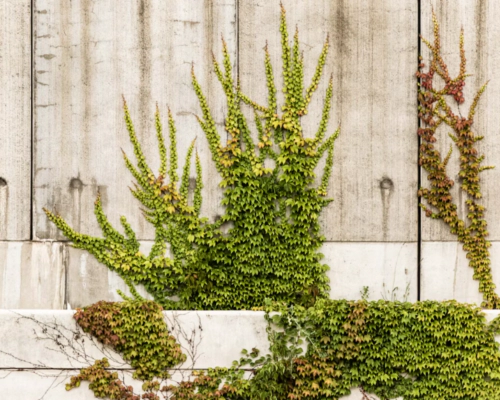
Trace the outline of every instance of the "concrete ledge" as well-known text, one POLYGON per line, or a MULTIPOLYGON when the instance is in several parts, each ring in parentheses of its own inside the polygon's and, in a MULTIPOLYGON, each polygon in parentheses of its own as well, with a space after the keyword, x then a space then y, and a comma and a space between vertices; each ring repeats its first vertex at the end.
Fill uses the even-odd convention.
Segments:
MULTIPOLYGON (((2 392, 2 399, 9 400, 88 400, 96 400, 92 392, 88 388, 88 382, 82 382, 81 386, 68 392, 65 389, 65 385, 76 371, 60 370, 15 371, 6 371, 0 370, 0 388, 2 392)), ((141 388, 142 382, 132 379, 131 372, 118 370, 119 377, 128 385, 133 386, 136 393, 142 393, 141 388)), ((357 388, 354 388, 349 396, 342 397, 342 400, 363 400, 363 396, 357 388)), ((173 371, 172 381, 180 381, 183 375, 177 371, 173 371)), ((370 395, 370 400, 379 400, 376 396, 370 395)), ((189 375, 186 372, 184 375, 186 379, 189 375)))
MULTIPOLYGON (((83 333, 73 318, 73 310, 0 310, 0 390, 3 399, 44 400, 90 400, 94 398, 86 383, 80 388, 67 393, 64 384, 81 368, 92 364, 97 359, 106 357, 110 360, 111 368, 119 373, 120 379, 136 388, 139 393, 142 382, 133 380, 130 366, 124 362, 120 355, 104 347, 91 337, 83 333)), ((192 369, 205 369, 218 366, 229 367, 233 361, 240 358, 242 348, 258 348, 265 354, 268 349, 266 326, 263 312, 243 311, 165 311, 165 319, 172 333, 180 343, 188 360, 172 373, 172 381, 176 382, 188 378, 192 369)), ((355 388, 345 400, 363 400, 362 394, 355 388)), ((500 315, 500 310, 486 310, 485 315, 488 322, 500 315)))
MULTIPOLYGON (((123 369, 130 368, 117 353, 103 346, 90 336, 82 332, 73 318, 74 310, 0 310, 0 337, 2 338, 0 350, 0 369, 11 368, 60 369, 73 368, 77 369, 87 366, 95 360, 105 357, 109 359, 112 368, 123 369)), ((233 361, 240 358, 242 349, 255 347, 265 351, 268 347, 264 312, 242 311, 165 311, 164 315, 168 326, 181 345, 188 358, 184 364, 179 366, 180 369, 204 369, 217 366, 230 367, 233 361)))

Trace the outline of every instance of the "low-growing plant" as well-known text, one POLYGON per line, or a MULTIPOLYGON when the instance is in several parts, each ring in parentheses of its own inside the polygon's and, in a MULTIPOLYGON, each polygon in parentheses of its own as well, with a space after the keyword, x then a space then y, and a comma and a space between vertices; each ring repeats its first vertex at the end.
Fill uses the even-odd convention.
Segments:
POLYGON ((169 332, 164 320, 161 306, 155 302, 138 298, 134 299, 127 298, 122 302, 109 302, 101 301, 92 305, 76 311, 74 317, 84 332, 89 333, 98 339, 102 343, 111 347, 116 351, 122 353, 124 360, 128 362, 134 370, 134 378, 145 380, 149 380, 153 378, 168 378, 168 369, 185 361, 186 357, 182 352, 176 340, 169 332))
POLYGON ((193 85, 201 106, 202 117, 197 118, 208 141, 213 161, 222 178, 224 214, 218 221, 211 223, 205 218, 200 217, 202 181, 200 160, 196 154, 196 180, 192 204, 188 202, 190 162, 194 148, 194 141, 188 149, 184 171, 180 180, 177 173, 176 128, 170 111, 168 118, 171 157, 168 161, 158 109, 155 118, 161 163, 159 174, 155 175, 148 165, 139 144, 126 102, 124 106, 126 124, 137 162, 137 167, 124 155, 126 166, 137 181, 131 193, 143 204, 145 217, 156 229, 155 241, 149 255, 142 254, 135 233, 123 216, 121 220, 126 235, 113 228, 104 213, 99 197, 95 204, 95 213, 105 238, 94 237, 76 232, 58 215, 46 210, 47 215, 76 247, 87 250, 110 269, 117 272, 130 286, 141 284, 163 307, 171 309, 246 309, 262 305, 266 298, 289 303, 305 304, 327 295, 329 288, 326 272, 328 267, 320 262, 322 256, 318 251, 323 242, 318 220, 321 210, 332 200, 325 198, 333 161, 333 147, 339 131, 325 139, 332 95, 332 80, 328 86, 322 115, 317 132, 310 138, 303 133, 301 119, 307 112, 311 98, 318 86, 326 60, 329 44, 326 40, 310 85, 304 91, 303 76, 304 61, 299 48, 299 37, 296 31, 290 46, 284 9, 282 8, 280 25, 282 52, 285 102, 279 115, 273 71, 267 46, 265 52, 265 73, 268 91, 268 105, 260 106, 243 94, 233 80, 233 74, 227 46, 223 41, 223 66, 214 59, 214 67, 227 99, 226 131, 230 134, 226 146, 222 144, 207 101, 193 72, 193 85), (259 142, 255 145, 242 108, 243 102, 253 107, 259 142), (313 188, 314 170, 326 152, 326 163, 320 185, 313 188), (265 159, 275 160, 275 167, 265 167, 265 159), (225 234, 223 225, 230 226, 225 234), (167 255, 167 243, 172 255, 167 255))
POLYGON ((101 301, 83 309, 78 309, 74 315, 75 319, 84 332, 91 334, 102 343, 111 347, 122 355, 134 370, 133 377, 145 381, 143 388, 147 392, 142 397, 134 394, 133 388, 124 384, 118 377, 118 373, 107 370, 110 365, 107 359, 98 360, 91 366, 82 369, 78 375, 72 377, 65 390, 69 390, 79 387, 82 381, 88 381, 90 390, 99 398, 121 399, 125 400, 154 399, 154 391, 160 389, 156 379, 164 380, 170 377, 169 370, 184 362, 186 358, 175 338, 170 334, 162 313, 162 308, 158 303, 140 298, 135 292, 135 299, 125 297, 125 302, 109 302, 101 301))
MULTIPOLYGON (((141 372, 134 375, 143 380, 144 395, 135 394, 132 388, 121 383, 114 374, 106 369, 109 365, 106 359, 97 362, 71 379, 68 389, 77 386, 81 380, 89 380, 96 396, 127 400, 151 399, 190 400, 214 399, 241 400, 337 399, 350 394, 353 388, 359 388, 364 393, 372 393, 382 400, 401 398, 407 400, 436 399, 481 399, 488 400, 500 398, 500 352, 494 335, 498 333, 498 318, 488 325, 480 308, 451 301, 443 302, 429 301, 414 303, 391 301, 356 301, 319 299, 311 308, 272 303, 266 306, 267 331, 270 345, 268 353, 261 356, 258 349, 244 350, 241 359, 234 362, 232 368, 213 368, 206 371, 193 371, 191 378, 175 384, 162 382, 153 377, 167 377, 167 371, 160 373, 154 357, 140 365, 141 372)), ((77 320, 82 327, 97 326, 94 322, 102 319, 110 308, 120 311, 110 320, 119 321, 121 312, 125 312, 124 319, 132 321, 131 313, 139 313, 141 321, 148 320, 146 313, 153 313, 159 331, 166 331, 166 326, 160 329, 160 320, 156 309, 148 302, 135 301, 136 306, 120 306, 121 303, 105 303, 86 309, 77 320)), ((170 360, 169 365, 183 360, 175 346, 166 346, 163 358, 170 360)), ((113 338, 105 329, 109 324, 105 322, 99 337, 113 338)), ((110 341, 119 341, 124 337, 120 334, 110 341)), ((145 333, 134 333, 136 338, 145 333)))

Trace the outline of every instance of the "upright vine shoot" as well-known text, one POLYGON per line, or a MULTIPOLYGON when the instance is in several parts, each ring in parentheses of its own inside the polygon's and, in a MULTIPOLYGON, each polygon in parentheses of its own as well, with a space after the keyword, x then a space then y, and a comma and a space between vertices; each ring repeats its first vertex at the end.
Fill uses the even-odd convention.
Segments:
POLYGON ((124 154, 126 165, 136 180, 132 193, 142 204, 146 219, 156 228, 155 242, 149 255, 142 254, 136 235, 123 216, 121 220, 126 235, 114 229, 106 218, 99 197, 95 204, 95 213, 105 238, 98 238, 76 232, 58 215, 46 210, 48 216, 78 248, 85 249, 118 274, 131 286, 142 284, 155 300, 167 309, 248 309, 255 306, 262 306, 266 298, 296 304, 309 304, 319 297, 326 297, 329 289, 326 273, 328 267, 320 262, 322 256, 318 251, 323 242, 318 219, 320 212, 332 200, 325 198, 333 161, 334 142, 340 131, 326 137, 332 94, 332 79, 328 85, 321 119, 316 133, 310 139, 304 135, 301 122, 320 80, 326 61, 329 46, 328 37, 323 47, 310 86, 304 87, 304 60, 300 52, 298 30, 290 44, 285 12, 282 7, 280 23, 285 102, 279 115, 273 71, 267 46, 265 50, 265 71, 268 93, 268 104, 263 107, 243 94, 233 80, 232 64, 224 40, 222 65, 213 60, 216 75, 222 86, 227 100, 226 130, 230 139, 223 145, 209 106, 193 70, 192 81, 203 113, 198 119, 209 145, 213 161, 222 178, 224 214, 218 221, 212 223, 200 216, 202 180, 200 160, 196 154, 196 181, 192 204, 188 203, 190 162, 194 151, 194 142, 188 149, 184 170, 180 182, 177 173, 176 129, 170 111, 168 117, 170 156, 168 161, 159 112, 156 112, 156 128, 161 164, 159 174, 155 175, 148 165, 139 144, 126 103, 124 104, 126 124, 133 147, 137 166, 124 154), (246 104, 253 108, 258 139, 256 145, 241 107, 246 104), (313 187, 314 170, 326 152, 326 162, 319 187, 313 187), (274 159, 275 168, 265 168, 265 159, 274 159), (173 256, 167 255, 167 243, 173 256), (224 224, 230 229, 224 234, 224 224))
POLYGON ((463 30, 460 36, 460 69, 457 78, 451 77, 442 56, 438 20, 433 12, 434 42, 421 38, 431 51, 431 58, 428 72, 422 72, 424 65, 420 59, 419 70, 416 75, 419 80, 418 88, 418 113, 421 123, 418 133, 422 141, 419 154, 419 165, 423 167, 430 182, 430 188, 420 188, 419 194, 428 204, 420 204, 428 217, 442 220, 449 225, 451 233, 456 234, 466 252, 470 267, 474 269, 474 279, 479 280, 479 290, 483 296, 483 308, 500 308, 500 300, 493 283, 488 249, 491 244, 486 238, 488 236, 487 223, 484 215, 485 209, 478 201, 482 196, 480 186, 480 172, 494 167, 481 165, 485 156, 479 154, 476 143, 484 138, 472 130, 473 120, 478 102, 486 87, 486 83, 480 88, 474 98, 467 116, 453 111, 451 101, 459 105, 464 102, 463 90, 467 74, 463 30), (443 123, 453 130, 449 135, 458 149, 460 157, 460 168, 459 177, 460 189, 465 195, 465 204, 468 211, 466 220, 459 217, 457 212, 458 204, 451 195, 451 189, 455 183, 447 171, 447 165, 452 154, 452 146, 444 159, 435 145, 437 130, 443 123), (444 81, 444 86, 439 90, 435 85, 436 75, 444 81))

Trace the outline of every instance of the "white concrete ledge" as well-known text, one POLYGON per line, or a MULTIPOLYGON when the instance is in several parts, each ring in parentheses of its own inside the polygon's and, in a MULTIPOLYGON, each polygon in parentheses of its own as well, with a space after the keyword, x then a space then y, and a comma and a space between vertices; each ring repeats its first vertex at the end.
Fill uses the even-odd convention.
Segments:
MULTIPOLYGON (((65 389, 65 385, 76 371, 60 370, 15 371, 10 371, 0 370, 0 388, 2 392, 2 400, 96 400, 92 391, 88 390, 88 382, 82 382, 80 387, 67 392, 65 389)), ((142 381, 138 381, 133 379, 129 371, 118 370, 119 379, 123 380, 125 384, 133 386, 136 393, 143 393, 141 389, 142 381)), ((363 396, 357 388, 354 388, 349 396, 342 397, 342 400, 364 400, 363 396)), ((172 375, 172 379, 167 382, 178 382, 182 379, 188 379, 189 374, 184 372, 184 378, 181 373, 175 371, 172 375)), ((370 400, 380 400, 375 396, 370 394, 370 400)))
MULTIPOLYGON (((132 379, 130 366, 124 362, 120 355, 104 347, 91 337, 83 333, 73 318, 73 310, 0 310, 0 387, 1 399, 46 400, 90 400, 94 398, 86 383, 79 388, 67 393, 64 384, 83 367, 89 366, 97 359, 108 358, 112 369, 119 373, 120 378, 140 392, 141 382, 132 379)), ((164 315, 168 326, 181 345, 184 353, 188 356, 187 361, 172 372, 172 381, 177 382, 188 378, 192 369, 205 369, 218 366, 229 367, 233 361, 240 358, 242 348, 259 348, 264 355, 268 349, 266 326, 263 312, 243 311, 165 311, 164 315)), ((488 322, 500 314, 500 310, 486 310, 485 314, 488 322)), ((360 392, 356 389, 345 400, 359 400, 363 398, 360 392)))
MULTIPOLYGON (((73 318, 74 310, 0 310, 0 369, 11 368, 35 368, 50 369, 83 368, 97 359, 108 358, 112 368, 123 369, 131 368, 118 354, 104 347, 89 335, 84 334, 73 318)), ((255 347, 265 351, 268 347, 264 312, 242 311, 165 311, 164 315, 168 326, 181 345, 188 360, 178 368, 185 369, 204 369, 217 366, 230 367, 233 361, 240 358, 242 349, 255 347)))

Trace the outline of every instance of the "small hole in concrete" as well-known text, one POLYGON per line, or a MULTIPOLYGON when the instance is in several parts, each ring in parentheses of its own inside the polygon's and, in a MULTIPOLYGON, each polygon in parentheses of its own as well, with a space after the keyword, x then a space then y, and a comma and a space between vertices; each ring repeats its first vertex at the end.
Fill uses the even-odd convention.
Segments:
POLYGON ((4 187, 7 186, 7 181, 3 178, 0 177, 0 187, 4 187))
POLYGON ((82 181, 78 178, 72 178, 70 182, 70 188, 73 189, 80 189, 84 186, 83 185, 82 181))
POLYGON ((392 190, 394 186, 393 182, 390 178, 386 177, 384 177, 380 182, 380 189, 385 190, 392 190))

